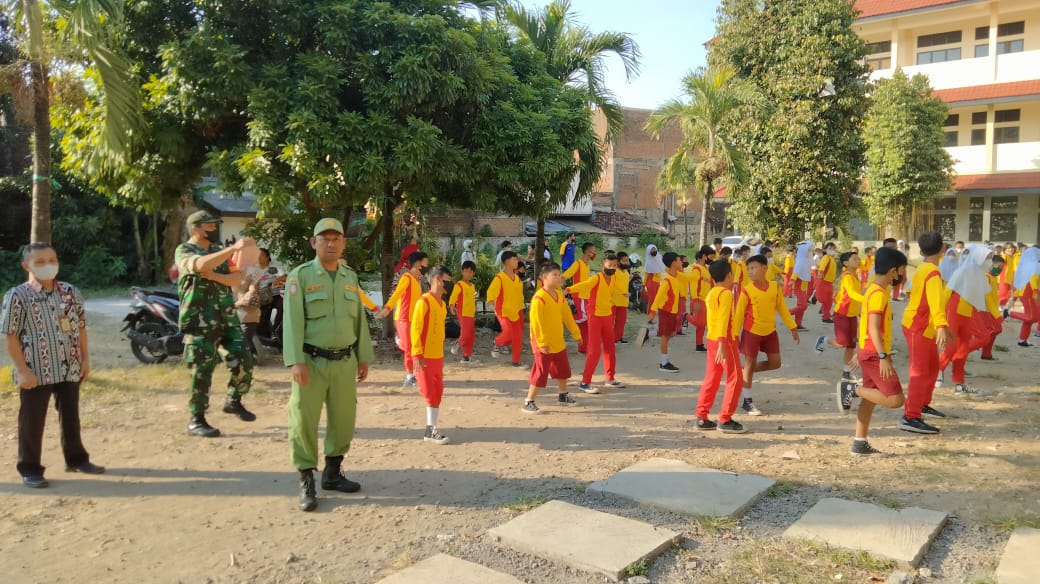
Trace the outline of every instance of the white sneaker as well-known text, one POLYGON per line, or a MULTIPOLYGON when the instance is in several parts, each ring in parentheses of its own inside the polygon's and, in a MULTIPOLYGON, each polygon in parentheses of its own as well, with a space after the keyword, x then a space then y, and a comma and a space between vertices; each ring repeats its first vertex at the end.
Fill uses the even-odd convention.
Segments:
POLYGON ((608 380, 604 383, 605 386, 615 388, 625 388, 626 386, 624 383, 614 379, 608 380))
POLYGON ((451 354, 456 356, 459 352, 459 343, 456 339, 456 341, 452 342, 450 349, 451 354))
POLYGON ((939 388, 943 385, 945 378, 945 373, 944 371, 940 371, 936 379, 935 383, 935 387, 939 388))

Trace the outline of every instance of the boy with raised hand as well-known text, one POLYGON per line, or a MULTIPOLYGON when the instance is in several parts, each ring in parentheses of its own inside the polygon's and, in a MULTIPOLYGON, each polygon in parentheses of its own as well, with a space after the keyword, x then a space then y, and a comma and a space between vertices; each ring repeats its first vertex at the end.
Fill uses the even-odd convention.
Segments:
POLYGON ((559 391, 557 403, 562 406, 574 405, 576 401, 567 394, 567 382, 571 373, 563 332, 564 326, 570 331, 573 338, 580 341, 581 333, 566 302, 561 286, 563 281, 560 266, 551 262, 540 271, 541 286, 532 299, 530 310, 530 337, 534 361, 529 378, 529 391, 520 412, 537 415, 542 412, 535 403, 536 395, 545 387, 550 376, 558 381, 559 391))
POLYGON ((441 445, 450 443, 450 439, 438 432, 437 427, 439 408, 443 393, 443 349, 445 337, 445 324, 447 312, 444 296, 452 282, 452 275, 449 269, 443 265, 435 268, 430 275, 430 291, 423 295, 416 301, 411 320, 411 350, 417 375, 419 391, 426 402, 427 422, 423 441, 441 445))
POLYGON ((704 343, 705 331, 707 324, 707 314, 705 303, 707 297, 712 286, 712 278, 709 272, 709 264, 714 261, 715 254, 714 249, 705 244, 695 255, 696 262, 689 273, 691 297, 691 305, 689 321, 695 328, 696 340, 696 351, 705 353, 708 349, 704 343))
POLYGON ((780 346, 775 321, 777 313, 789 329, 795 342, 800 342, 797 326, 786 306, 781 290, 776 282, 770 282, 765 279, 768 261, 762 254, 750 257, 747 263, 749 282, 743 289, 737 301, 736 320, 744 325, 740 343, 740 349, 745 358, 742 409, 750 415, 758 416, 763 414, 752 401, 751 390, 754 373, 775 370, 781 367, 780 346), (760 351, 766 353, 767 360, 758 362, 757 358, 760 351))
POLYGON ((475 339, 475 291, 472 280, 476 272, 476 264, 468 260, 462 263, 461 274, 461 280, 457 281, 453 287, 450 298, 448 303, 452 314, 458 318, 460 327, 460 337, 458 343, 463 355, 460 361, 463 364, 473 364, 477 362, 472 356, 475 339))
POLYGON ((385 318, 393 308, 399 350, 404 352, 403 361, 406 374, 403 387, 415 387, 417 383, 414 371, 414 364, 410 345, 411 315, 414 309, 414 304, 422 294, 422 288, 419 279, 429 271, 429 260, 427 254, 420 251, 416 251, 409 254, 406 260, 410 269, 399 277, 397 288, 385 304, 383 309, 376 314, 377 318, 385 318))
POLYGON ((486 300, 495 306, 495 313, 502 330, 495 340, 491 354, 495 359, 501 355, 500 347, 507 343, 511 343, 512 366, 521 368, 520 358, 522 343, 523 315, 524 302, 522 279, 516 274, 519 258, 514 251, 507 251, 502 254, 502 269, 492 280, 488 288, 486 300))
POLYGON ((661 340, 660 350, 661 360, 658 370, 662 372, 673 373, 678 373, 679 369, 671 363, 668 352, 669 340, 674 336, 680 325, 679 320, 679 303, 682 287, 686 283, 678 277, 681 267, 681 262, 678 255, 674 252, 666 252, 662 259, 667 271, 648 310, 647 323, 652 323, 660 314, 657 335, 661 340))
MULTIPOLYGON (((597 252, 595 245, 589 241, 582 245, 582 257, 575 260, 571 267, 563 272, 561 277, 565 280, 571 279, 573 284, 578 284, 590 278, 591 274, 590 263, 596 258, 597 252)), ((582 334, 582 341, 579 342, 578 351, 584 354, 587 350, 586 342, 588 338, 589 300, 588 291, 571 296, 576 310, 575 320, 582 334)))
POLYGON ((696 428, 701 430, 717 429, 725 433, 741 433, 745 431, 742 425, 732 419, 741 395, 742 381, 738 343, 740 324, 734 316, 734 303, 732 291, 732 271, 728 261, 714 261, 707 268, 715 284, 708 293, 705 301, 707 322, 707 361, 705 375, 701 384, 696 414, 696 428), (716 397, 724 371, 727 379, 718 424, 707 417, 716 397))
POLYGON ((905 277, 907 257, 895 249, 881 248, 876 255, 876 276, 864 295, 865 317, 859 322, 859 343, 858 356, 864 380, 860 386, 844 383, 838 384, 838 396, 839 408, 842 413, 850 409, 852 400, 856 396, 862 398, 857 414, 855 436, 850 452, 857 456, 880 455, 884 454, 870 445, 867 438, 873 411, 876 405, 894 409, 904 405, 903 390, 891 360, 892 316, 888 285, 901 282, 905 277))
POLYGON ((586 343, 585 363, 579 389, 585 393, 596 394, 600 391, 591 384, 592 377, 602 354, 607 387, 622 388, 626 386, 615 379, 617 362, 613 322, 614 295, 617 289, 618 281, 616 277, 617 267, 617 256, 613 253, 606 253, 603 258, 601 272, 567 288, 567 293, 571 295, 587 295, 589 311, 587 329, 589 337, 586 343))
POLYGON ((628 255, 623 252, 618 252, 618 270, 615 275, 617 282, 613 296, 613 336, 616 343, 625 344, 629 342, 623 338, 627 319, 627 312, 630 301, 629 287, 631 280, 631 263, 628 255))
POLYGON ((837 254, 834 242, 827 242, 824 247, 824 251, 818 266, 818 281, 816 289, 816 296, 822 307, 823 322, 829 324, 833 323, 831 316, 832 304, 834 297, 834 284, 838 274, 835 258, 837 254))
MULTIPOLYGON (((905 431, 924 434, 938 434, 940 429, 922 421, 922 413, 943 416, 929 407, 939 371, 939 352, 955 340, 948 323, 945 307, 945 289, 938 266, 944 247, 941 235, 936 231, 927 231, 919 236, 918 243, 925 262, 916 269, 912 282, 910 298, 902 320, 903 331, 907 341, 909 361, 909 378, 903 416, 898 427, 905 431)), ((899 286, 902 280, 893 280, 893 286, 899 286)), ((880 258, 875 271, 880 272, 880 258)))
POLYGON ((856 357, 856 351, 858 331, 858 318, 863 298, 858 272, 861 265, 858 254, 851 252, 844 252, 839 258, 843 271, 838 292, 834 300, 835 307, 833 316, 834 326, 834 336, 830 340, 825 336, 819 336, 814 347, 818 354, 823 352, 826 345, 844 349, 842 378, 847 381, 852 381, 851 365, 856 357))

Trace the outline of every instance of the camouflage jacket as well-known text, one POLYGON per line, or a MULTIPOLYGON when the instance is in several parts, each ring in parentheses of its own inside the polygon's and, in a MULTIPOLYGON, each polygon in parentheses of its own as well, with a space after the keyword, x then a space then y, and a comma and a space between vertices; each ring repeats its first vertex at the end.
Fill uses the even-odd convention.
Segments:
MULTIPOLYGON (((179 269, 178 288, 180 302, 179 327, 183 333, 197 335, 217 327, 241 326, 235 309, 232 288, 204 278, 194 268, 195 260, 199 257, 214 253, 223 249, 219 244, 213 244, 207 249, 189 241, 178 246, 175 255, 175 261, 179 269)), ((226 262, 215 268, 217 273, 228 274, 231 270, 226 262)))

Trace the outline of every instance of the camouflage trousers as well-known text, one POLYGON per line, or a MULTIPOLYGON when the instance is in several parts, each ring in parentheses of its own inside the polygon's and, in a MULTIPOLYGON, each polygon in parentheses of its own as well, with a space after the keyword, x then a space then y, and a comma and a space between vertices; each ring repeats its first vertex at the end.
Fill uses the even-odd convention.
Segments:
POLYGON ((244 347, 242 329, 236 326, 218 326, 210 329, 199 335, 185 335, 185 355, 184 359, 192 373, 190 388, 189 411, 193 414, 200 414, 205 412, 208 406, 213 373, 218 363, 223 359, 228 369, 228 397, 237 397, 248 392, 252 381, 253 359, 250 351, 244 347))

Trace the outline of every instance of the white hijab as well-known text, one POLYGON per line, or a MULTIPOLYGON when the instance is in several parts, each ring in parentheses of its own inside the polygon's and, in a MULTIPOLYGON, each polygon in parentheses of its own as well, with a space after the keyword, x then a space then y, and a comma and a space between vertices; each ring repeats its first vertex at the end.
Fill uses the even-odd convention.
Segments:
POLYGON ((942 280, 948 283, 956 271, 960 263, 960 258, 958 253, 955 249, 951 248, 946 251, 944 258, 939 262, 939 267, 942 280))
POLYGON ((793 270, 799 279, 806 282, 811 281, 812 251, 812 243, 810 240, 799 245, 797 249, 795 262, 793 270))
POLYGON ((665 272, 666 268, 664 264, 662 255, 655 244, 651 244, 646 247, 646 264, 645 262, 644 272, 648 274, 655 274, 665 272), (659 252, 656 256, 651 255, 652 250, 659 252))
POLYGON ((986 311, 985 297, 991 289, 984 267, 987 258, 991 257, 992 252, 987 246, 972 244, 967 248, 968 254, 964 256, 959 265, 953 273, 948 282, 947 287, 958 294, 978 311, 986 311))
POLYGON ((1019 290, 1024 290, 1034 275, 1040 274, 1040 249, 1033 247, 1029 247, 1021 255, 1015 270, 1013 285, 1014 289, 1019 290))

